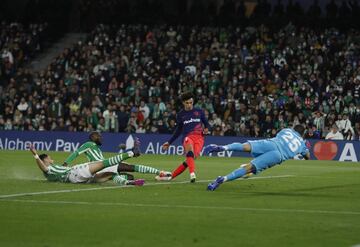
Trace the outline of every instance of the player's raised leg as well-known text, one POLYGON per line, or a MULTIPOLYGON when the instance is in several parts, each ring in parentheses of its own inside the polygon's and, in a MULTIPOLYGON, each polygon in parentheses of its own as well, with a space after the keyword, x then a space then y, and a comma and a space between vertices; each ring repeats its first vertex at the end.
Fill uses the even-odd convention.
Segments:
POLYGON ((140 149, 139 147, 140 143, 138 142, 136 142, 132 151, 128 151, 127 153, 123 153, 112 157, 108 159, 106 159, 102 161, 98 161, 90 163, 89 164, 89 170, 92 175, 101 170, 104 168, 120 164, 122 161, 128 159, 132 157, 136 157, 140 156, 140 149))
POLYGON ((194 183, 196 179, 195 170, 195 164, 194 157, 195 159, 194 146, 194 140, 190 137, 186 137, 183 144, 185 152, 186 158, 186 162, 188 166, 190 175, 190 180, 193 184, 194 183))
POLYGON ((250 163, 242 165, 241 167, 235 170, 229 174, 225 176, 219 176, 218 178, 208 185, 207 189, 211 191, 212 191, 219 187, 222 183, 230 181, 232 181, 239 178, 243 178, 252 174, 257 174, 262 171, 273 166, 282 162, 282 160, 280 152, 276 150, 273 150, 260 155, 251 161, 250 163))
MULTIPOLYGON (((176 178, 178 176, 188 168, 189 168, 190 178, 190 182, 194 183, 196 179, 195 168, 195 163, 194 159, 196 154, 199 155, 199 150, 201 150, 202 146, 198 148, 197 147, 195 151, 195 141, 192 139, 196 137, 186 137, 184 140, 183 145, 186 158, 186 161, 183 162, 172 172, 171 177, 163 176, 164 177, 159 176, 155 178, 158 180, 168 180, 176 178)), ((200 142, 198 143, 204 143, 202 142, 204 141, 200 142)))
POLYGON ((164 176, 156 176, 156 180, 161 181, 167 181, 171 180, 175 178, 181 174, 189 167, 190 173, 190 180, 191 182, 195 182, 196 176, 194 170, 195 172, 195 166, 194 157, 195 157, 193 149, 193 144, 192 140, 188 137, 186 137, 183 142, 184 152, 186 157, 186 161, 182 162, 171 174, 171 176, 166 175, 164 176))
POLYGON ((225 176, 220 176, 212 182, 208 184, 208 185, 207 189, 211 191, 212 191, 218 188, 221 184, 225 182, 234 180, 245 176, 246 175, 255 174, 256 172, 256 167, 250 163, 242 165, 240 168, 239 168, 235 170, 229 174, 225 176))
POLYGON ((136 164, 129 164, 122 162, 118 165, 117 171, 119 172, 117 173, 126 172, 134 172, 151 174, 155 174, 159 176, 169 176, 172 174, 169 172, 160 170, 156 168, 148 166, 136 164))
POLYGON ((220 145, 213 144, 207 145, 204 149, 204 154, 207 155, 210 153, 216 152, 229 151, 238 151, 251 152, 251 145, 247 142, 245 143, 234 143, 222 146, 220 145))
POLYGON ((154 178, 157 180, 160 181, 167 181, 171 180, 179 175, 186 170, 188 166, 186 162, 184 160, 173 172, 167 173, 162 173, 154 178))

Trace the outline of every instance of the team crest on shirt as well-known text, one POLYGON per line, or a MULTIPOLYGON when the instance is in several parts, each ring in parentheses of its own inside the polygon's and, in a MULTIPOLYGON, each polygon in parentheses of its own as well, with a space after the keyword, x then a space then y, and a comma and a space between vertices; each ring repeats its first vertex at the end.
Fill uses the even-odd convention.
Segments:
POLYGON ((197 111, 195 111, 194 114, 195 116, 199 116, 201 114, 197 111))

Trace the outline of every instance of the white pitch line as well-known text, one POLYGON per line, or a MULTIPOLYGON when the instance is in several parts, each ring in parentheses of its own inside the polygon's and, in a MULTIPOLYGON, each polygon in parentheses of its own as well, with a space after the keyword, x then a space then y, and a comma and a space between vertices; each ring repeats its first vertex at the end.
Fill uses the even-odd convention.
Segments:
MULTIPOLYGON (((8 198, 12 198, 25 196, 42 195, 51 194, 68 193, 75 192, 88 191, 105 190, 110 189, 129 188, 133 188, 136 186, 119 186, 113 185, 115 186, 94 187, 93 188, 73 189, 63 190, 49 191, 35 192, 21 193, 4 195, 0 195, 0 199, 8 198)), ((183 184, 187 184, 190 182, 188 181, 182 181, 178 182, 167 182, 149 183, 145 183, 144 187, 145 186, 155 186, 162 185, 183 184)), ((279 178, 283 178, 294 177, 294 175, 283 175, 279 176, 272 176, 256 177, 248 178, 252 180, 259 179, 266 179, 279 178)), ((200 180, 195 183, 207 183, 212 181, 214 180, 200 180)))
POLYGON ((78 205, 82 205, 95 206, 93 205, 102 206, 113 206, 136 207, 146 207, 167 208, 196 209, 219 210, 239 211, 260 212, 283 213, 292 213, 315 214, 342 215, 353 215, 360 216, 360 212, 356 211, 344 211, 322 210, 315 210, 297 209, 275 208, 244 208, 240 207, 218 206, 212 206, 190 205, 181 205, 177 204, 173 205, 167 204, 153 204, 131 203, 102 202, 73 201, 60 201, 36 200, 14 199, 3 199, 5 200, 0 200, 0 202, 17 202, 26 203, 49 204, 63 204, 78 205))

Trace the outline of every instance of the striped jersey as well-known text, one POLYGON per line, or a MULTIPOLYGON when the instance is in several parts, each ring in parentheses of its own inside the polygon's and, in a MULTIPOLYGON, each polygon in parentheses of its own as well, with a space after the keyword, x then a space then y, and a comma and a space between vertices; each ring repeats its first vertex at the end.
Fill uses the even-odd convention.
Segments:
POLYGON ((89 141, 83 144, 68 157, 65 161, 68 164, 70 164, 75 158, 84 153, 86 156, 89 162, 97 161, 101 161, 104 160, 104 157, 100 148, 95 142, 89 141))
POLYGON ((43 173, 45 174, 44 175, 48 181, 57 182, 68 182, 68 175, 72 168, 54 164, 48 166, 48 171, 43 173))

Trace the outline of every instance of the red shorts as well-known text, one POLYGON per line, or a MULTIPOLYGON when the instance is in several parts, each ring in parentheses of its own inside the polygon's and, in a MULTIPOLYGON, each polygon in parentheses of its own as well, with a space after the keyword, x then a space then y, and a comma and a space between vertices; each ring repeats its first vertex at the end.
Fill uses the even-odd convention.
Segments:
POLYGON ((185 145, 191 144, 193 148, 194 152, 194 156, 196 157, 200 156, 200 154, 202 150, 204 143, 204 137, 201 135, 188 135, 188 136, 184 138, 183 145, 183 146, 185 150, 185 145))

